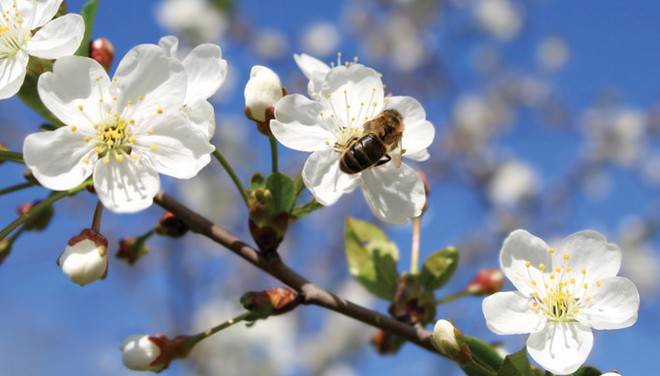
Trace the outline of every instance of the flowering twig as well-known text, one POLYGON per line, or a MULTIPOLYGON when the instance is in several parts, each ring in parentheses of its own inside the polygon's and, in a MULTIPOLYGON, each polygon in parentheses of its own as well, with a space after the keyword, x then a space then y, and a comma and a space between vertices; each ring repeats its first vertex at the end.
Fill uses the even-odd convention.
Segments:
POLYGON ((217 147, 213 152, 213 155, 223 167, 232 180, 239 192, 244 202, 247 204, 248 195, 240 180, 235 172, 229 163, 224 157, 217 147))
POLYGON ((18 152, 6 151, 0 150, 0 161, 9 161, 24 164, 23 158, 23 154, 18 152))
POLYGON ((438 354, 433 348, 430 342, 430 333, 422 328, 413 327, 339 297, 315 285, 285 265, 276 254, 266 258, 256 250, 219 225, 213 223, 199 214, 191 210, 161 191, 155 196, 154 201, 163 208, 171 212, 187 224, 191 231, 205 236, 228 249, 248 262, 272 276, 300 293, 302 298, 302 303, 320 306, 378 328, 405 339, 423 348, 438 354))
POLYGON ((34 184, 31 182, 26 182, 15 185, 2 189, 0 189, 0 195, 3 195, 17 191, 27 188, 32 187, 34 184))

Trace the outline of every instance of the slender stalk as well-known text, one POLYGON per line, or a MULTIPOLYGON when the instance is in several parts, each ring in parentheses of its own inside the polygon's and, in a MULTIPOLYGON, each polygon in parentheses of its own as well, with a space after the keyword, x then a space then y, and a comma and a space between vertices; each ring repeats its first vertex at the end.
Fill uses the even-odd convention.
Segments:
POLYGON ((0 231, 0 240, 4 239, 8 235, 15 229, 26 221, 32 216, 37 214, 46 207, 59 200, 65 197, 73 195, 87 186, 91 184, 91 180, 89 180, 76 187, 66 191, 53 192, 50 196, 36 205, 28 212, 22 215, 0 231))
POLYGON ((214 156, 223 167, 230 177, 238 190, 244 202, 247 204, 248 196, 246 191, 235 172, 227 160, 226 160, 217 147, 213 153, 214 156))
POLYGON ((25 182, 20 184, 19 184, 2 189, 0 189, 0 196, 27 188, 32 187, 34 184, 30 182, 25 182))
POLYGON ((93 219, 91 229, 99 234, 100 232, 101 219, 103 210, 103 205, 100 200, 97 203, 93 217, 93 219))
POLYGON ((466 290, 464 290, 457 293, 441 298, 436 301, 436 305, 438 305, 446 303, 457 299, 465 296, 472 295, 466 290))
POLYGON ((11 251, 13 244, 18 238, 25 230, 25 227, 22 227, 16 231, 9 239, 2 241, 6 242, 0 250, 0 265, 1 265, 11 252, 11 251))
POLYGON ((410 273, 413 275, 418 274, 419 254, 420 237, 421 229, 421 215, 412 219, 413 232, 412 233, 411 258, 410 273))
POLYGON ((192 336, 189 340, 187 344, 188 350, 190 350, 197 344, 201 341, 220 331, 225 329, 237 323, 248 320, 249 321, 253 319, 253 314, 250 312, 246 312, 232 319, 226 321, 217 326, 216 326, 198 334, 192 336))
POLYGON ((8 151, 4 151, 0 150, 0 161, 9 161, 19 163, 24 163, 23 157, 23 153, 8 151))
POLYGON ((274 136, 269 136, 270 147, 271 151, 272 171, 273 173, 278 172, 278 145, 277 141, 274 136))

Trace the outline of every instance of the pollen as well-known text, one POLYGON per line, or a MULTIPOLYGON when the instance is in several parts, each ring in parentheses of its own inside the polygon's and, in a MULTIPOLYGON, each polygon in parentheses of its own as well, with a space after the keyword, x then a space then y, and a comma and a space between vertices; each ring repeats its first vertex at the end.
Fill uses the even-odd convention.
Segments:
POLYGON ((77 130, 77 126, 73 125, 70 127, 72 132, 76 132, 77 130))
POLYGON ((545 264, 541 263, 540 265, 539 263, 539 268, 542 272, 543 271, 545 270, 545 264))
POLYGON ((87 136, 86 137, 85 135, 84 140, 87 144, 91 139, 91 137, 87 136))
POLYGON ((153 129, 149 128, 147 131, 147 133, 151 135, 152 133, 153 135, 153 129))
POLYGON ((157 146, 155 145, 151 145, 150 148, 151 151, 155 151, 157 150, 157 146))
POLYGON ((107 163, 108 165, 110 161, 109 158, 106 157, 102 159, 102 163, 107 165, 107 163))
POLYGON ((528 269, 531 265, 531 262, 527 261, 526 260, 525 265, 528 269))
POLYGON ((85 158, 82 159, 82 161, 84 164, 88 164, 89 163, 89 159, 85 157, 85 158))
POLYGON ((124 158, 125 157, 121 154, 116 154, 115 157, 117 161, 118 162, 122 162, 124 158))
POLYGON ((79 111, 83 111, 84 108, 82 104, 78 104, 80 105, 77 105, 77 107, 79 111))
POLYGON ((130 105, 132 105, 133 101, 132 103, 132 100, 127 100, 127 104, 130 105))
POLYGON ((564 253, 563 255, 563 259, 565 260, 569 260, 570 256, 568 253, 564 253))
POLYGON ((163 109, 159 107, 157 110, 157 112, 158 114, 162 114, 163 113, 163 109))
POLYGON ((551 247, 550 249, 549 247, 549 252, 550 254, 554 254, 555 252, 555 248, 551 247))
POLYGON ((596 284, 597 287, 601 287, 602 284, 601 281, 597 281, 596 284))
POLYGON ((137 97, 138 101, 142 101, 143 100, 143 96, 139 96, 137 97))

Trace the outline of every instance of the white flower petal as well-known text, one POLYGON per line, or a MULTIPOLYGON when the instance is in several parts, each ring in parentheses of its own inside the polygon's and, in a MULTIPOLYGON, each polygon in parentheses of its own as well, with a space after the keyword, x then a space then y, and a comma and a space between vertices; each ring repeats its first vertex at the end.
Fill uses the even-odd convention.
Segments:
POLYGON ((319 203, 325 206, 331 205, 335 202, 345 193, 351 192, 357 187, 359 180, 359 174, 351 175, 346 174, 340 171, 339 166, 339 154, 330 149, 317 151, 310 155, 303 168, 302 177, 306 187, 311 191, 319 203))
POLYGON ((541 239, 524 230, 516 230, 509 235, 504 241, 500 254, 500 265, 505 275, 514 285, 519 291, 525 295, 529 295, 533 293, 534 289, 531 283, 532 279, 541 280, 541 272, 538 265, 542 264, 551 269, 551 255, 549 252, 550 247, 541 239), (531 266, 527 269, 526 262, 530 262, 531 266))
POLYGON ((13 58, 5 59, 0 59, 0 99, 6 99, 16 94, 20 89, 26 74, 26 69, 29 57, 24 51, 19 50, 13 58))
POLYGON ((560 248, 562 253, 568 253, 570 266, 577 270, 584 268, 586 269, 589 282, 610 277, 616 276, 620 268, 622 255, 621 251, 617 245, 607 242, 606 238, 597 232, 588 230, 572 234, 562 241, 560 248))
POLYGON ((579 322, 595 329, 619 329, 631 326, 636 322, 637 318, 640 301, 639 294, 634 284, 628 279, 621 277, 611 277, 601 281, 601 287, 592 286, 588 293, 592 298, 590 302, 584 307, 580 309, 577 319, 579 322))
POLYGON ((499 292, 484 298, 482 305, 483 313, 487 323, 488 328, 495 333, 500 335, 515 334, 535 333, 543 329, 546 324, 546 319, 541 315, 535 313, 530 310, 533 301, 518 292, 499 292))
POLYGON ((210 140, 214 133, 216 125, 215 122, 215 114, 213 106, 205 99, 198 99, 186 105, 183 109, 184 114, 189 118, 191 122, 190 124, 193 125, 202 132, 206 134, 210 140))
POLYGON ((181 179, 188 179, 195 176, 200 170, 210 162, 210 153, 215 149, 208 141, 207 133, 197 130, 182 113, 176 112, 156 117, 151 123, 152 134, 135 134, 137 141, 132 148, 139 156, 149 155, 149 159, 158 172, 181 179))
POLYGON ((359 64, 354 64, 348 67, 343 66, 334 68, 328 72, 323 83, 320 100, 324 107, 332 109, 334 116, 339 124, 346 127, 354 127, 361 126, 365 121, 381 113, 383 108, 384 96, 382 81, 376 71, 359 64))
POLYGON ((319 100, 323 82, 326 75, 330 70, 330 66, 323 62, 306 54, 294 54, 294 58, 297 64, 305 76, 309 79, 308 86, 308 92, 310 96, 316 100, 319 100))
POLYGON ((222 53, 221 49, 218 45, 207 43, 195 47, 185 58, 182 62, 186 71, 188 90, 184 103, 188 104, 197 99, 207 99, 217 92, 217 91, 224 82, 227 74, 227 64, 226 60, 222 59, 222 53))
POLYGON ((23 156, 26 164, 31 170, 37 180, 45 187, 54 190, 66 190, 77 186, 91 175, 96 155, 93 150, 94 144, 84 142, 85 133, 79 131, 73 132, 70 127, 62 127, 54 131, 36 133, 28 135, 24 140, 23 149, 23 156), (84 157, 89 159, 88 163, 83 162, 84 157))
MULTIPOLYGON (((102 66, 92 59, 76 56, 66 56, 57 60, 53 67, 53 72, 47 72, 41 75, 38 82, 38 89, 39 95, 45 106, 58 118, 66 124, 75 125, 81 128, 86 126, 90 128, 101 120, 101 112, 99 104, 99 93, 106 93, 110 84, 109 78, 102 66)), ((104 98, 108 103, 112 98, 104 98)))
POLYGON ((324 112, 324 107, 320 103, 311 100, 299 94, 294 94, 283 97, 277 104, 275 108, 275 119, 270 122, 271 131, 277 140, 285 146, 292 149, 302 151, 307 151, 328 150, 328 145, 324 142, 334 143, 335 137, 331 132, 333 125, 326 121, 327 117, 322 118, 320 114, 324 112))
POLYGON ((552 373, 564 375, 572 373, 578 369, 585 361, 590 352, 593 345, 593 335, 591 329, 579 323, 572 322, 570 323, 562 322, 564 323, 548 323, 545 328, 540 332, 531 334, 527 342, 527 349, 531 357, 544 368, 552 373))
POLYGON ((395 224, 405 224, 408 219, 419 216, 426 201, 426 197, 423 183, 414 169, 403 163, 398 169, 391 162, 384 165, 366 170, 361 174, 363 183, 361 187, 365 198, 374 215, 384 221, 395 224))
POLYGON ((58 10, 63 0, 50 0, 48 1, 18 1, 19 8, 29 9, 31 22, 30 29, 33 30, 44 25, 54 17, 58 10), (20 5, 21 3, 25 4, 23 8, 20 5))
POLYGON ((435 128, 430 122, 426 120, 426 114, 424 109, 420 103, 412 97, 404 96, 395 96, 387 98, 383 109, 395 109, 402 115, 404 126, 404 133, 402 141, 402 147, 406 150, 405 157, 415 160, 423 160, 428 158, 428 153, 420 153, 426 151, 433 141, 435 134, 435 128), (417 159, 421 156, 423 159, 417 159))
POLYGON ((159 190, 160 182, 158 174, 142 156, 136 160, 127 157, 121 162, 117 162, 114 158, 110 158, 110 163, 106 164, 100 161, 96 162, 93 175, 94 187, 100 200, 107 209, 119 213, 133 213, 147 208, 153 203, 153 198, 159 190))
POLYGON ((167 56, 173 58, 178 59, 177 51, 178 49, 178 37, 170 35, 163 37, 159 40, 159 45, 165 52, 167 56))
POLYGON ((431 157, 430 156, 430 155, 426 149, 413 153, 411 153, 406 150, 405 154, 402 155, 408 159, 416 161, 424 161, 431 157))
POLYGON ((57 18, 46 24, 27 42, 24 48, 30 55, 46 59, 57 59, 64 56, 72 55, 79 47, 83 38, 85 25, 82 16, 75 14, 68 14, 57 18))
POLYGON ((164 51, 161 47, 151 44, 143 44, 132 48, 120 62, 114 77, 116 81, 117 92, 118 112, 122 112, 123 108, 130 102, 135 106, 135 112, 148 117, 161 109, 179 108, 183 103, 187 88, 187 79, 183 66, 178 60, 167 57, 164 51))

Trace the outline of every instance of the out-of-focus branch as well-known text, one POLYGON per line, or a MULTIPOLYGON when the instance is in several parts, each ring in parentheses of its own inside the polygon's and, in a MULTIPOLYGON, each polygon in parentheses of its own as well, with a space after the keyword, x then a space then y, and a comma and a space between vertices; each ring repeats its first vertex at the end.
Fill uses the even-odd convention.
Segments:
POLYGON ((155 196, 154 201, 159 205, 173 214, 187 224, 191 231, 205 236, 228 249, 242 258, 285 284, 301 293, 304 303, 320 306, 339 313, 403 338, 425 349, 440 355, 432 346, 430 340, 430 333, 422 328, 416 328, 405 324, 377 312, 358 305, 335 295, 317 286, 285 265, 277 255, 266 257, 254 248, 250 246, 222 227, 213 223, 199 214, 193 211, 161 191, 155 196))

